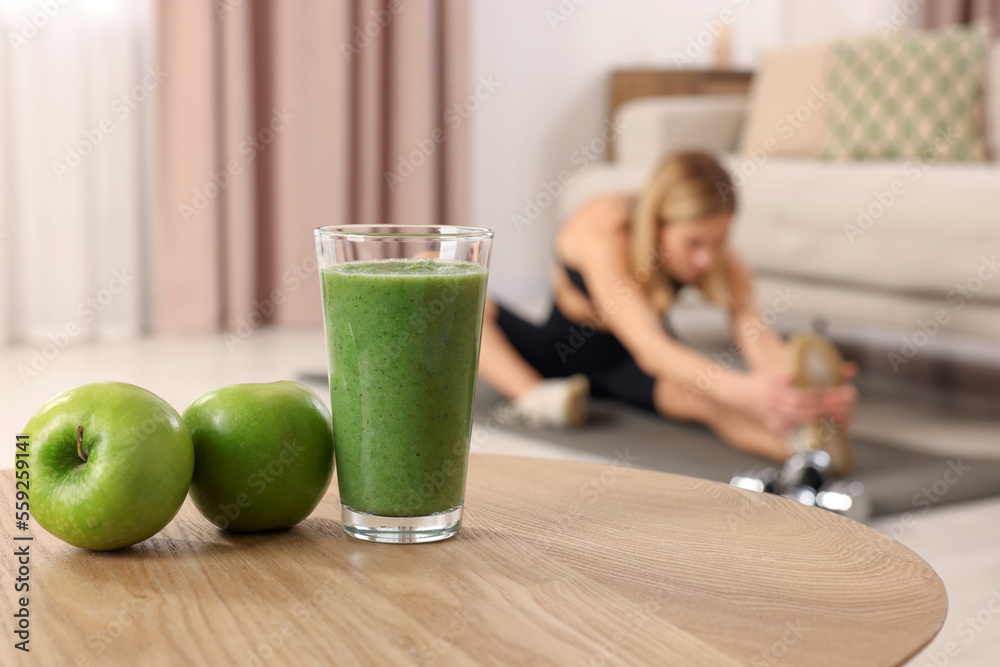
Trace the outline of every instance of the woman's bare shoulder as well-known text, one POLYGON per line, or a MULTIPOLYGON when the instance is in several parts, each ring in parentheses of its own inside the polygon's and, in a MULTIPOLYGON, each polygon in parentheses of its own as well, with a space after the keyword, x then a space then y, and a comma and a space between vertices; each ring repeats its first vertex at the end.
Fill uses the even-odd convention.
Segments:
POLYGON ((592 198, 577 208, 571 218, 571 222, 584 226, 593 231, 617 231, 624 228, 627 224, 631 213, 631 198, 623 194, 608 194, 592 198))
POLYGON ((597 247, 615 247, 623 242, 627 230, 630 211, 630 201, 625 195, 603 195, 589 200, 576 209, 563 225, 555 238, 556 255, 571 264, 581 264, 584 255, 590 255, 592 250, 597 247), (621 237, 621 242, 616 237, 621 237))

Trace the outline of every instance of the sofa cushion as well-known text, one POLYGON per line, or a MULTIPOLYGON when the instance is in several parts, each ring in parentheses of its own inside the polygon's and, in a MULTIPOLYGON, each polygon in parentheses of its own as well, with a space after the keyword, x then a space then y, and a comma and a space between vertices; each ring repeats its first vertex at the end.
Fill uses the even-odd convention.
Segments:
POLYGON ((640 98, 628 101, 619 108, 612 127, 619 132, 615 147, 616 163, 620 165, 641 164, 661 159, 663 155, 693 148, 728 153, 735 149, 747 103, 745 95, 705 95, 691 96, 677 95, 640 98))
MULTIPOLYGON (((742 185, 740 209, 733 230, 733 244, 755 269, 831 284, 930 298, 942 307, 952 308, 967 302, 1000 305, 1000 281, 996 203, 1000 185, 1000 169, 993 164, 928 165, 917 161, 848 163, 835 163, 784 158, 770 160, 742 185)), ((728 159, 728 167, 735 170, 737 159, 728 159)))
POLYGON ((835 159, 895 159, 931 155, 944 160, 985 160, 987 152, 982 120, 982 94, 990 31, 988 24, 983 22, 970 27, 955 27, 915 34, 900 32, 886 36, 863 36, 836 41, 830 48, 827 83, 832 95, 826 117, 829 134, 822 156, 835 159))
POLYGON ((822 112, 830 96, 824 80, 824 63, 830 44, 823 43, 805 47, 786 49, 763 54, 752 84, 746 122, 740 150, 745 154, 768 154, 807 157, 817 157, 825 143, 827 133, 822 112))

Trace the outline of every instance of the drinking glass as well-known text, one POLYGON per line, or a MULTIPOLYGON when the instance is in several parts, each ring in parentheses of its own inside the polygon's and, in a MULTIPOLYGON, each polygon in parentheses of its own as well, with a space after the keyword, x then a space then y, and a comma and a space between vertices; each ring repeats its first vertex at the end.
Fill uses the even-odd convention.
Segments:
POLYGON ((456 534, 461 524, 484 305, 493 235, 489 229, 441 226, 349 225, 316 229, 315 234, 323 304, 337 470, 344 531, 357 538, 376 542, 413 543, 441 540, 456 534))

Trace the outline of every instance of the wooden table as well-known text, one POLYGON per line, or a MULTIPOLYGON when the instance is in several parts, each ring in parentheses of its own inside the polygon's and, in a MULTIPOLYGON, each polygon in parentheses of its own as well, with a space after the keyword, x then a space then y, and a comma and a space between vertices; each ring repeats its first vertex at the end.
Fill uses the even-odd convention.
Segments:
POLYGON ((31 523, 31 654, 14 651, 10 629, 16 596, 13 591, 12 470, 0 472, 0 488, 9 514, 2 520, 4 628, 0 665, 91 665, 587 665, 622 664, 735 666, 740 665, 897 665, 912 656, 936 634, 946 613, 946 593, 936 573, 913 552, 875 531, 824 511, 711 482, 628 467, 481 455, 471 457, 465 524, 456 538, 427 545, 379 545, 348 538, 341 529, 335 487, 311 517, 291 530, 259 535, 231 535, 218 531, 188 503, 165 531, 139 545, 117 552, 87 552, 62 543, 31 523))

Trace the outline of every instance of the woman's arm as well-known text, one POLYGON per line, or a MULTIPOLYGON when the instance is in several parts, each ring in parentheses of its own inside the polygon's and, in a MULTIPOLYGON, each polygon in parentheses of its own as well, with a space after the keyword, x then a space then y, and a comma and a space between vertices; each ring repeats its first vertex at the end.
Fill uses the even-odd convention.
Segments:
MULTIPOLYGON (((787 348, 781 339, 766 322, 755 304, 752 272, 735 256, 730 252, 727 267, 727 278, 733 298, 731 310, 731 321, 733 338, 748 366, 755 371, 770 371, 786 374, 791 374, 791 362, 787 348)), ((832 416, 837 423, 848 425, 852 418, 858 395, 853 385, 847 383, 822 393, 819 398, 823 414, 832 416)), ((846 382, 857 374, 856 364, 847 362, 842 365, 840 372, 846 382)))
MULTIPOLYGON (((653 377, 670 381, 681 386, 686 394, 705 396, 721 404, 756 414, 772 432, 781 433, 795 423, 805 423, 815 419, 818 413, 817 399, 792 387, 787 373, 767 372, 745 373, 713 360, 671 337, 664 326, 661 315, 655 311, 641 286, 631 277, 626 224, 613 224, 616 216, 594 215, 577 220, 575 256, 591 295, 596 326, 605 325, 631 354, 641 369, 653 377)), ((649 270, 660 270, 656 260, 651 260, 649 270)))
POLYGON ((727 255, 725 271, 726 279, 733 300, 730 309, 730 318, 732 337, 749 368, 754 371, 790 372, 788 353, 782 340, 767 323, 758 309, 754 295, 752 273, 738 257, 730 251, 727 255))

